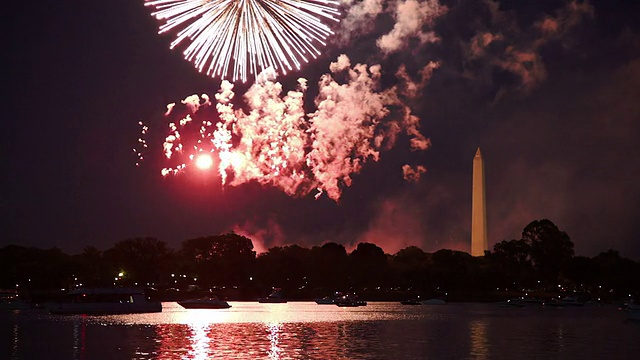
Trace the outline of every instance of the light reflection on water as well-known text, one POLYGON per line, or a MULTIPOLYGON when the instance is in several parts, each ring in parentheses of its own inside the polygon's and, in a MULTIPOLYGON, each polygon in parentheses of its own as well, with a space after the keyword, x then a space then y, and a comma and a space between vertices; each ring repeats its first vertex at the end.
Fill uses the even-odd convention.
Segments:
POLYGON ((501 359, 553 358, 566 359, 631 358, 640 351, 640 324, 625 321, 624 316, 612 307, 556 311, 540 308, 506 309, 493 304, 451 304, 443 306, 405 306, 395 303, 369 303, 367 307, 347 308, 307 303, 266 304, 239 302, 232 303, 232 308, 215 310, 197 309, 186 310, 175 303, 164 303, 163 313, 109 316, 55 316, 39 310, 0 314, 0 354, 11 354, 10 359, 307 359, 501 359))
POLYGON ((483 360, 488 358, 489 348, 488 340, 487 335, 487 323, 485 319, 479 319, 470 321, 469 325, 471 348, 471 356, 479 360, 483 360))

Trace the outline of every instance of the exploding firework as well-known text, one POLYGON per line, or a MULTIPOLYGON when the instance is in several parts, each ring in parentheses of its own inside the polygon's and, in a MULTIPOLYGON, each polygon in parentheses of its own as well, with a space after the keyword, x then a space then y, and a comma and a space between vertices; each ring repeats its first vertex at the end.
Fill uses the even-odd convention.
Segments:
MULTIPOLYGON (((401 101, 396 87, 380 90, 381 66, 351 65, 348 58, 342 54, 330 67, 332 74, 324 74, 319 83, 319 93, 315 99, 316 111, 307 114, 303 107, 307 81, 299 78, 297 90, 284 93, 280 83, 273 81, 273 73, 252 86, 244 95, 247 111, 234 108, 232 101, 234 97, 233 84, 224 80, 214 100, 205 95, 192 95, 183 100, 180 108, 186 108, 183 114, 176 114, 175 104, 168 104, 166 115, 180 119, 169 122, 162 146, 164 157, 168 165, 161 170, 162 176, 175 175, 193 169, 217 171, 223 185, 236 186, 253 181, 278 188, 291 196, 301 196, 317 190, 316 197, 324 193, 332 199, 338 201, 344 187, 351 185, 353 175, 359 173, 367 161, 378 161, 381 151, 393 147, 400 134, 405 133, 412 150, 425 150, 430 142, 418 131, 419 121, 401 101), (339 82, 333 78, 337 75, 345 81, 339 82)), ((414 169, 413 180, 421 173, 414 169)), ((411 169, 404 167, 405 174, 411 169)))
POLYGON ((164 23, 159 28, 159 34, 178 29, 177 36, 171 44, 172 49, 184 42, 191 42, 183 52, 186 59, 193 62, 199 71, 205 71, 209 76, 227 79, 230 72, 232 81, 240 79, 245 82, 250 75, 256 76, 265 69, 272 68, 281 73, 300 68, 302 62, 308 62, 309 57, 315 58, 320 54, 319 47, 325 45, 326 38, 334 32, 322 21, 329 20, 337 22, 340 14, 337 9, 339 2, 329 0, 145 0, 145 5, 155 9, 152 15, 164 23))

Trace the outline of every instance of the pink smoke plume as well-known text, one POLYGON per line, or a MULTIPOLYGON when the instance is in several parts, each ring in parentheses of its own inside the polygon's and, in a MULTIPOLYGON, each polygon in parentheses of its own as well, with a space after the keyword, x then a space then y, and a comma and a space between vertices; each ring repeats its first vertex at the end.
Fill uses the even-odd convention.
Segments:
MULTIPOLYGON (((213 102, 207 95, 192 95, 181 101, 190 111, 182 120, 168 124, 170 131, 163 145, 165 158, 181 161, 176 165, 162 169, 162 175, 181 173, 202 153, 217 155, 217 170, 224 185, 235 186, 252 181, 278 188, 291 196, 303 196, 313 191, 338 201, 344 187, 352 186, 352 175, 359 173, 366 162, 379 160, 381 151, 393 148, 398 136, 404 133, 408 139, 412 150, 426 150, 431 143, 419 130, 420 120, 402 100, 422 87, 437 64, 429 64, 423 71, 420 83, 412 83, 402 72, 396 75, 410 87, 381 89, 381 65, 352 64, 346 55, 342 55, 329 66, 330 71, 319 79, 314 112, 306 113, 303 106, 307 83, 306 79, 299 79, 297 89, 284 93, 282 85, 274 80, 274 74, 267 72, 260 75, 259 81, 243 95, 247 111, 234 107, 234 85, 224 80, 213 102), (215 122, 208 120, 196 122, 199 110, 214 107, 219 121, 215 122), (198 127, 197 135, 182 130, 194 124, 198 127)), ((174 107, 170 103, 167 113, 174 107)))
POLYGON ((265 226, 259 225, 248 221, 242 224, 238 224, 233 227, 233 232, 251 239, 255 250, 257 254, 266 253, 271 248, 275 246, 280 246, 293 245, 286 240, 287 238, 281 226, 274 219, 269 219, 268 224, 265 226))

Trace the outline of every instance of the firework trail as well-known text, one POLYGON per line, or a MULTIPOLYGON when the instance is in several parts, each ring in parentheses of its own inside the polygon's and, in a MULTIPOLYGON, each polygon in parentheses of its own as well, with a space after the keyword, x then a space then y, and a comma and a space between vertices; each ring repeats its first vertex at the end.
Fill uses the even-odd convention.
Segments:
POLYGON ((172 49, 184 42, 190 42, 183 54, 187 60, 193 62, 199 71, 204 71, 212 77, 228 78, 230 72, 232 81, 241 80, 245 82, 250 75, 256 76, 265 69, 272 68, 283 74, 291 70, 300 68, 302 62, 308 62, 309 57, 315 58, 320 55, 319 46, 324 46, 326 38, 334 32, 322 20, 339 21, 338 2, 329 0, 145 0, 145 5, 154 8, 152 15, 163 23, 159 28, 159 34, 178 29, 177 36, 171 44, 172 49))
MULTIPOLYGON (((245 93, 244 98, 248 112, 234 108, 232 101, 234 97, 233 84, 223 81, 214 101, 205 95, 192 95, 181 101, 187 108, 187 114, 178 121, 172 121, 162 146, 165 159, 172 164, 162 169, 162 175, 174 175, 189 170, 202 155, 210 156, 223 184, 235 186, 252 181, 276 187, 293 196, 302 196, 317 190, 316 197, 324 193, 331 199, 338 201, 344 187, 351 185, 353 174, 357 174, 367 161, 378 161, 381 151, 392 148, 400 134, 405 133, 413 150, 425 150, 430 142, 418 131, 419 121, 400 100, 400 91, 395 87, 380 91, 380 65, 368 66, 360 64, 351 67, 349 57, 342 55, 330 65, 331 73, 323 75, 319 82, 319 94, 315 99, 316 111, 306 115, 303 105, 308 81, 299 78, 297 90, 284 93, 281 84, 273 80, 275 73, 265 75, 245 93), (201 119, 208 110, 217 121, 201 119), (346 79, 340 82, 335 78, 346 79)), ((174 104, 169 104, 167 114, 171 114, 174 104)))

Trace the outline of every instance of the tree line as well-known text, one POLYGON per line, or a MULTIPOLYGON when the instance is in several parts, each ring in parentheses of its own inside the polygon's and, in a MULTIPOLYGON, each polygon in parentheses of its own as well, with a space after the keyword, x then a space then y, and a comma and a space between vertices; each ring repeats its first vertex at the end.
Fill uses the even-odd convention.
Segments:
POLYGON ((31 296, 46 296, 78 286, 146 286, 158 289, 164 299, 191 296, 195 293, 210 292, 232 299, 243 300, 265 295, 273 288, 280 288, 289 299, 308 299, 331 294, 336 291, 356 293, 369 300, 392 300, 418 296, 431 297, 446 297, 451 300, 490 300, 522 293, 543 296, 565 292, 576 292, 606 301, 612 301, 640 294, 640 263, 621 257, 616 250, 608 250, 594 257, 575 256, 573 243, 567 234, 547 219, 532 221, 523 230, 521 238, 501 241, 479 258, 465 252, 443 249, 430 254, 415 246, 410 246, 392 254, 387 254, 374 243, 361 242, 349 253, 343 245, 333 242, 309 248, 293 245, 271 247, 267 252, 257 255, 249 238, 233 233, 201 237, 182 241, 179 249, 173 250, 163 241, 150 237, 126 239, 103 251, 89 245, 80 254, 69 255, 57 248, 43 249, 11 245, 0 248, 0 288, 12 288, 31 296))

